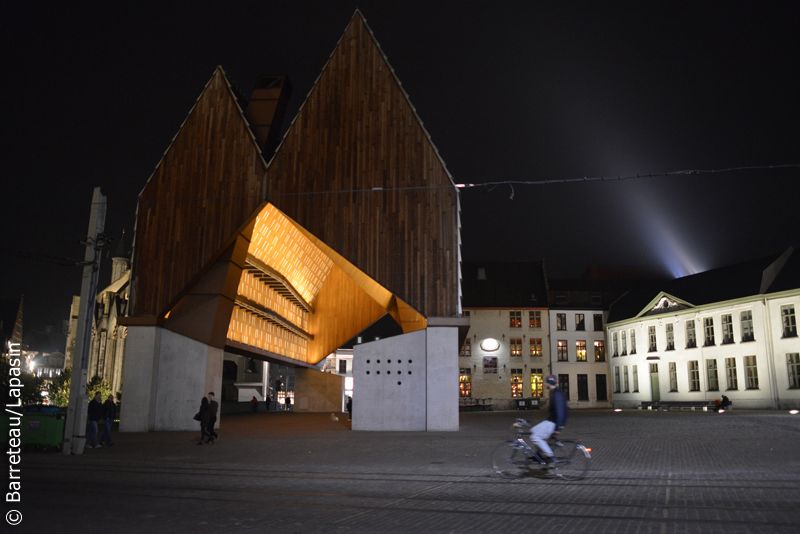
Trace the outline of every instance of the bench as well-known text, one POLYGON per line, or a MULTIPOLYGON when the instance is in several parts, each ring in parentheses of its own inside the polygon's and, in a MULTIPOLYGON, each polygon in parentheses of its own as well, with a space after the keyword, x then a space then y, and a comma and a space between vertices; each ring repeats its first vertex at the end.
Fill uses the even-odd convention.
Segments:
POLYGON ((469 412, 472 411, 493 411, 492 399, 478 399, 465 398, 461 398, 459 405, 459 411, 469 412), (490 402, 486 403, 487 400, 490 402))
MULTIPOLYGON (((668 411, 673 409, 694 411, 699 408, 706 411, 715 409, 715 401, 702 400, 704 401, 668 401, 642 402, 639 409, 668 411)), ((730 404, 726 409, 732 409, 730 404)))

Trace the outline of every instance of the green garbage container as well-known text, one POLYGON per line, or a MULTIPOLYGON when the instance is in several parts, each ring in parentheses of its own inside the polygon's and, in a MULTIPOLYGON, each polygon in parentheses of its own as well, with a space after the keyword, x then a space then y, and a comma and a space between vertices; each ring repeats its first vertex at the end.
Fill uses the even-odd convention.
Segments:
POLYGON ((540 400, 542 399, 536 398, 529 398, 528 401, 529 409, 540 409, 540 400))
POLYGON ((514 402, 516 402, 517 408, 519 410, 524 410, 528 409, 527 404, 528 404, 526 399, 518 399, 514 402))
POLYGON ((65 414, 59 410, 52 411, 41 411, 31 412, 27 411, 23 413, 21 440, 23 446, 36 446, 60 448, 63 440, 65 421, 65 414))

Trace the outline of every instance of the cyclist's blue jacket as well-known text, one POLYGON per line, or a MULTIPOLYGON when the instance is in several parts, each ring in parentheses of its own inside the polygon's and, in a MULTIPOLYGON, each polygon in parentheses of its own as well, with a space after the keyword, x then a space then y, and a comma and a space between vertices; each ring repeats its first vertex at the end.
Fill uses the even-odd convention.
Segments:
POLYGON ((556 425, 556 429, 559 429, 565 425, 567 420, 567 407, 565 398, 563 392, 559 389, 555 389, 553 392, 550 403, 548 420, 554 422, 556 425))

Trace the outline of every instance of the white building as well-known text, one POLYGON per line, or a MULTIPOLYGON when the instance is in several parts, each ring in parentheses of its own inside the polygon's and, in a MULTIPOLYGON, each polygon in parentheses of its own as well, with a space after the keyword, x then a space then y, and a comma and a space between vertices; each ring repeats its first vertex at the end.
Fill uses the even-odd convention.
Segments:
POLYGON ((582 281, 553 281, 549 290, 550 359, 552 363, 552 374, 558 377, 560 388, 564 393, 571 408, 607 408, 611 406, 609 371, 605 333, 607 313, 604 309, 604 300, 602 291, 589 289, 582 281))
POLYGON ((470 330, 458 357, 460 373, 459 384, 461 405, 490 404, 495 409, 513 409, 519 400, 543 397, 543 377, 550 373, 549 317, 547 310, 547 292, 543 264, 527 262, 464 262, 462 266, 463 311, 470 319, 470 330))
POLYGON ((726 395, 738 408, 775 408, 800 407, 800 340, 797 335, 796 313, 800 306, 800 257, 790 248, 784 254, 705 272, 630 292, 611 306, 607 327, 614 402, 615 407, 631 407, 654 401, 712 401, 726 395))

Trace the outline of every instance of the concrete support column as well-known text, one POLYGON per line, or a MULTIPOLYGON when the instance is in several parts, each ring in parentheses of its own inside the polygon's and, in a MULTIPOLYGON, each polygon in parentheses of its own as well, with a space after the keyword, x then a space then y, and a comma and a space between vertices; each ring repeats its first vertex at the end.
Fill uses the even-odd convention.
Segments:
POLYGON ((120 417, 120 431, 127 432, 197 430, 198 423, 192 418, 199 408, 201 398, 213 390, 219 399, 221 394, 223 350, 205 344, 156 326, 129 326, 123 377, 125 386, 120 417))

